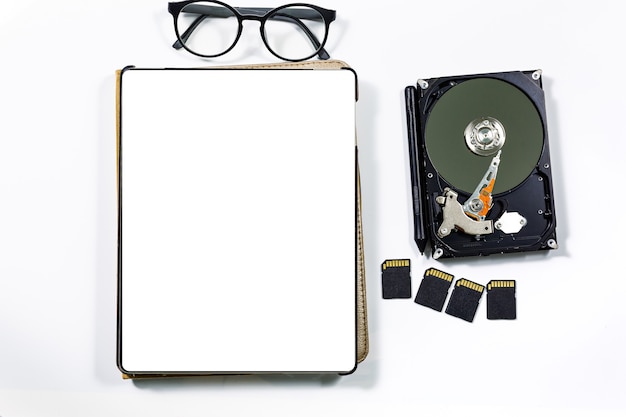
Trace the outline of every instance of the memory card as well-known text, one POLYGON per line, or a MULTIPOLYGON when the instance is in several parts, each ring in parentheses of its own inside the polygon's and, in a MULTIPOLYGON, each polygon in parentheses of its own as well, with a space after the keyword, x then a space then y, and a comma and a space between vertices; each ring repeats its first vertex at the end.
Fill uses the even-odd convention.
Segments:
POLYGON ((516 284, 514 280, 492 280, 487 285, 487 318, 491 320, 505 319, 506 320, 512 320, 516 319, 516 284))
POLYGON ((383 297, 384 299, 405 298, 411 298, 411 292, 410 259, 396 259, 394 260, 387 260, 381 265, 382 273, 382 283, 383 297))
POLYGON ((425 271, 414 301, 419 304, 433 309, 437 311, 442 311, 445 301, 447 297, 449 288, 455 276, 431 267, 425 271))
POLYGON ((484 286, 463 278, 456 282, 451 296, 446 309, 447 314, 460 318, 469 322, 472 322, 479 304, 480 299, 484 290, 484 286))

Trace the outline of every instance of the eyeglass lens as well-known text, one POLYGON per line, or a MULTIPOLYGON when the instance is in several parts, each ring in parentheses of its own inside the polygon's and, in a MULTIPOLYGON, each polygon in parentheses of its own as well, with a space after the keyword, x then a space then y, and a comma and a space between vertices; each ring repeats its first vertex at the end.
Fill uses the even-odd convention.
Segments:
MULTIPOLYGON (((262 36, 266 45, 275 55, 288 60, 298 60, 310 58, 318 52, 326 36, 326 24, 322 15, 316 9, 303 5, 292 5, 273 10, 265 19, 262 36)), ((221 4, 209 1, 199 1, 187 5, 180 11, 176 22, 180 38, 187 49, 199 55, 208 56, 217 56, 227 52, 232 48, 238 39, 241 29, 238 17, 232 9, 221 4)), ((265 15, 270 9, 244 8, 238 8, 237 12, 245 18, 252 15, 257 17, 265 15)))

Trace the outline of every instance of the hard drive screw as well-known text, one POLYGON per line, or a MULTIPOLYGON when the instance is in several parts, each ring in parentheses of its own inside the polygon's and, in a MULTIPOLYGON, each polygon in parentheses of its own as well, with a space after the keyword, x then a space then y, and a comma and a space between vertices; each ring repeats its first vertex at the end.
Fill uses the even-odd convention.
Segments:
POLYGON ((550 165, 546 163, 544 166, 545 169, 547 169, 551 166, 550 165))
POLYGON ((543 214, 543 210, 538 210, 538 214, 541 215, 543 214))
POLYGON ((420 79, 418 81, 418 86, 419 84, 420 88, 424 89, 424 90, 428 88, 429 86, 428 82, 424 80, 420 79))
POLYGON ((532 75, 532 79, 535 80, 539 80, 542 74, 542 71, 540 70, 536 70, 532 75))
POLYGON ((503 225, 499 222, 498 221, 495 225, 495 228, 498 230, 500 230, 502 226, 503 225))
POLYGON ((433 178, 433 174, 432 173, 428 173, 427 176, 429 178, 433 178))

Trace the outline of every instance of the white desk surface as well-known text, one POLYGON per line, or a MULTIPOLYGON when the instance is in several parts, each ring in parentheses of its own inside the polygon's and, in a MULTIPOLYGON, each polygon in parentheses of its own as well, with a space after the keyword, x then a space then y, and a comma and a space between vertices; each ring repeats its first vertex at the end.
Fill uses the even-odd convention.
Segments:
MULTIPOLYGON (((219 415, 351 415, 395 412, 416 415, 623 415, 626 410, 626 321, 621 209, 625 144, 623 133, 626 88, 623 83, 625 26, 621 7, 615 2, 558 1, 531 3, 493 1, 389 2, 375 4, 330 0, 319 5, 338 10, 327 47, 333 58, 345 60, 358 72, 360 85, 357 121, 363 191, 363 208, 369 308, 370 354, 353 375, 342 377, 221 377, 174 381, 123 381, 115 365, 116 295, 115 69, 131 64, 143 67, 191 67, 211 64, 185 52, 172 50, 173 28, 166 1, 71 1, 58 3, 38 0, 29 2, 3 2, 0 23, 1 84, 0 115, 0 416, 219 415), (552 253, 490 257, 442 264, 418 253, 412 237, 411 201, 403 90, 419 78, 541 68, 544 74, 560 248, 552 253), (410 300, 382 300, 379 265, 387 258, 412 259, 414 292, 425 269, 434 266, 485 284, 489 279, 517 279, 518 320, 496 322, 486 320, 484 297, 473 324, 416 305, 410 300)), ((211 62, 218 64, 277 62, 262 46, 254 22, 249 23, 237 51, 211 62)), ((271 0, 258 6, 279 5, 271 0)))

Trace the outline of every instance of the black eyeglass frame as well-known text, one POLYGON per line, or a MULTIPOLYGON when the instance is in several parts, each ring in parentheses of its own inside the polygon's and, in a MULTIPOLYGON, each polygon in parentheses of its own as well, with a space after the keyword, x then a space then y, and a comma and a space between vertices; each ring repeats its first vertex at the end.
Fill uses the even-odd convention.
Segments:
POLYGON ((222 56, 232 50, 238 42, 242 33, 244 20, 254 20, 260 22, 260 32, 263 42, 268 50, 275 56, 282 60, 296 62, 306 60, 318 55, 320 59, 325 60, 331 58, 324 47, 328 37, 330 23, 336 19, 336 11, 305 3, 293 3, 273 8, 234 7, 217 0, 189 0, 185 1, 168 3, 168 11, 173 16, 175 32, 178 40, 171 46, 177 50, 183 48, 189 52, 200 57, 211 58, 222 56), (186 46, 185 42, 201 22, 208 15, 201 15, 181 34, 178 28, 178 18, 183 8, 191 4, 204 2, 214 3, 229 10, 238 19, 238 32, 232 44, 223 52, 211 55, 202 54, 192 50, 186 46), (303 58, 294 59, 281 56, 273 50, 267 41, 265 34, 265 24, 269 17, 274 16, 281 11, 293 7, 306 7, 315 10, 324 19, 325 31, 324 37, 321 41, 298 19, 307 17, 306 15, 296 16, 282 16, 291 20, 303 30, 311 42, 316 48, 314 52, 303 58))

